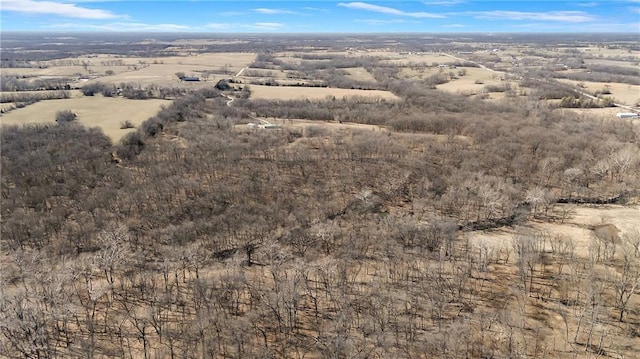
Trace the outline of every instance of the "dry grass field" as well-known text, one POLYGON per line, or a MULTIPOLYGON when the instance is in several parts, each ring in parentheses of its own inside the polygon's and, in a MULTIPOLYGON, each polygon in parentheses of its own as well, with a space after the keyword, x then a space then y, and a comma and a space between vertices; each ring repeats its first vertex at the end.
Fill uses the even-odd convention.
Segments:
POLYGON ((628 84, 611 82, 611 83, 594 82, 567 80, 563 79, 560 81, 574 85, 582 84, 585 90, 590 93, 594 93, 597 91, 602 91, 606 88, 612 93, 604 96, 610 96, 618 103, 634 106, 640 102, 640 85, 632 85, 628 84))
MULTIPOLYGON (((3 69, 3 75, 15 75, 33 77, 57 77, 80 76, 88 75, 90 73, 81 66, 53 66, 46 68, 9 68, 3 69)), ((111 68, 105 68, 105 71, 109 69, 111 68)))
POLYGON ((253 78, 258 79, 264 79, 269 78, 281 80, 279 79, 287 79, 288 75, 286 71, 281 70, 263 69, 249 68, 251 69, 244 70, 238 78, 245 79, 253 78))
POLYGON ((170 105, 171 101, 158 99, 140 100, 131 100, 123 98, 107 98, 99 96, 91 97, 77 97, 66 99, 42 101, 20 109, 16 109, 0 117, 3 125, 12 125, 54 123, 57 111, 70 110, 77 115, 77 121, 81 124, 88 127, 99 127, 114 143, 119 141, 123 136, 136 129, 120 129, 121 123, 128 120, 135 126, 137 126, 160 111, 162 105, 170 105))
MULTIPOLYGON (((587 108, 583 109, 581 108, 563 109, 558 111, 568 111, 577 113, 587 118, 595 119, 605 121, 620 121, 616 116, 617 113, 623 112, 627 112, 627 110, 615 107, 609 107, 607 108, 587 108)), ((631 121, 637 125, 635 126, 640 126, 640 120, 634 120, 631 121)))
POLYGON ((607 48, 601 47, 591 46, 586 48, 582 49, 583 52, 591 55, 605 58, 612 57, 637 57, 640 61, 640 51, 627 49, 623 48, 607 48))
POLYGON ((601 59, 585 59, 584 61, 586 65, 590 65, 595 64, 593 65, 614 66, 618 66, 631 68, 638 69, 638 61, 640 61, 640 57, 638 57, 634 60, 630 61, 621 60, 601 59))
POLYGON ((455 60, 438 53, 400 53, 384 52, 376 53, 376 55, 383 57, 387 57, 390 59, 385 62, 397 65, 406 66, 413 64, 423 64, 432 65, 436 63, 439 64, 446 64, 455 62, 455 60))
POLYGON ((251 85, 251 98, 261 99, 276 100, 305 99, 324 99, 332 97, 338 98, 351 97, 361 97, 378 98, 386 100, 396 100, 399 98, 389 91, 371 90, 360 90, 352 89, 330 88, 300 87, 285 87, 273 86, 251 85))
POLYGON ((74 77, 78 80, 69 84, 73 86, 82 86, 85 82, 80 81, 81 77, 89 78, 93 81, 97 81, 116 84, 125 83, 133 83, 143 86, 153 85, 174 87, 182 85, 175 74, 181 72, 188 76, 202 77, 202 72, 207 71, 218 75, 211 75, 208 80, 212 82, 236 73, 253 62, 256 56, 252 53, 210 53, 185 56, 162 57, 148 58, 113 56, 104 54, 58 60, 44 61, 40 62, 43 68, 7 68, 3 69, 4 74, 46 78, 51 77, 74 77), (106 71, 113 71, 113 75, 107 76, 106 71), (113 65, 114 61, 123 65, 113 65), (86 63, 87 67, 80 64, 86 63))
POLYGON ((357 81, 376 82, 376 80, 365 68, 361 67, 358 67, 354 68, 349 68, 343 69, 349 73, 347 77, 357 81))
MULTIPOLYGON (((620 230, 619 237, 640 232, 640 206, 621 206, 617 205, 601 206, 580 206, 563 204, 556 206, 555 211, 560 214, 563 210, 570 214, 564 223, 558 222, 535 221, 530 224, 530 228, 542 231, 549 234, 552 238, 558 236, 566 236, 574 242, 576 256, 583 258, 587 258, 591 241, 595 238, 592 227, 603 224, 612 224, 620 230)), ((487 247, 496 250, 513 250, 513 241, 516 232, 514 228, 504 228, 496 231, 482 232, 470 232, 466 235, 472 246, 479 248, 487 247)))
POLYGON ((286 64, 299 65, 302 61, 302 59, 295 57, 293 57, 293 54, 287 53, 280 53, 275 56, 275 59, 282 62, 286 64))
MULTIPOLYGON (((424 133, 395 132, 384 126, 360 123, 331 121, 320 121, 300 119, 264 118, 253 118, 257 121, 262 123, 267 122, 279 125, 288 130, 306 132, 320 129, 317 134, 310 135, 305 133, 305 137, 322 138, 326 140, 330 140, 331 135, 336 132, 351 133, 355 131, 365 131, 382 132, 391 137, 400 138, 411 145, 407 148, 420 152, 424 151, 424 144, 431 142, 443 142, 452 140, 469 145, 472 145, 472 139, 468 136, 458 135, 454 136, 424 133)), ((244 125, 236 125, 236 129, 242 130, 247 129, 251 129, 251 126, 244 125)))

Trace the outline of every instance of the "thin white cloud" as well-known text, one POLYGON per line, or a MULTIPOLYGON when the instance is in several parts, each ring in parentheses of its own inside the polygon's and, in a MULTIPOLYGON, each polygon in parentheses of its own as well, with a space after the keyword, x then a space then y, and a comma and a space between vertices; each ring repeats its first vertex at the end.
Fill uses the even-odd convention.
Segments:
POLYGON ((134 23, 132 22, 114 22, 101 24, 91 23, 77 23, 75 22, 59 23, 48 24, 47 28, 54 30, 75 31, 93 31, 116 32, 194 32, 203 31, 226 32, 277 32, 287 28, 287 24, 274 22, 240 23, 209 23, 202 25, 188 25, 167 23, 161 24, 134 23))
POLYGON ((260 22, 253 24, 253 26, 262 28, 273 29, 281 28, 285 26, 286 25, 281 23, 267 22, 260 22))
POLYGON ((169 32, 192 31, 195 29, 187 25, 173 24, 151 24, 127 22, 114 22, 116 23, 96 24, 62 23, 58 23, 50 25, 49 28, 58 29, 65 29, 77 31, 88 30, 110 31, 115 32, 142 32, 146 31, 157 32, 169 32))
POLYGON ((599 5, 599 3, 597 2, 589 2, 585 3, 578 3, 578 6, 585 7, 594 7, 599 5))
POLYGON ((283 14, 297 14, 296 12, 292 11, 279 9, 263 8, 256 8, 252 11, 262 14, 272 15, 283 14))
POLYGON ((56 1, 56 2, 68 4, 89 3, 99 3, 114 2, 118 2, 127 1, 125 0, 60 0, 56 1))
POLYGON ((25 14, 38 15, 54 15, 63 17, 87 19, 95 20, 112 19, 122 17, 105 10, 80 7, 74 4, 62 3, 51 1, 17 0, 4 0, 2 3, 2 11, 17 12, 25 14))
POLYGON ((463 24, 447 24, 449 25, 444 25, 441 27, 446 28, 463 28, 467 26, 463 24))
POLYGON ((511 26, 512 28, 521 30, 524 29, 538 31, 542 29, 547 32, 578 32, 582 33, 587 32, 612 33, 629 32, 629 29, 640 27, 640 22, 630 23, 606 23, 596 22, 588 24, 566 23, 550 23, 523 23, 511 26))
POLYGON ((219 30, 223 30, 231 28, 231 24, 227 23, 209 23, 205 25, 204 24, 204 28, 211 29, 219 30))
POLYGON ((423 1, 423 4, 431 6, 453 6, 461 4, 466 3, 466 0, 444 0, 440 1, 423 1))
POLYGON ((326 9, 314 7, 310 7, 306 6, 308 7, 303 7, 304 10, 312 11, 327 12, 329 11, 326 9))
POLYGON ((407 12, 393 8, 389 7, 382 6, 361 2, 352 2, 348 3, 339 3, 338 6, 358 10, 362 10, 374 12, 390 15, 411 17, 416 18, 441 18, 446 17, 442 15, 424 12, 407 12))
POLYGON ((547 21, 563 22, 576 23, 593 21, 597 17, 582 11, 560 11, 538 12, 505 11, 499 10, 495 10, 493 11, 470 12, 468 13, 479 19, 520 20, 547 21))
POLYGON ((355 20, 355 22, 368 24, 371 25, 384 25, 402 23, 406 23, 406 21, 402 19, 383 20, 375 19, 357 19, 359 20, 355 20))

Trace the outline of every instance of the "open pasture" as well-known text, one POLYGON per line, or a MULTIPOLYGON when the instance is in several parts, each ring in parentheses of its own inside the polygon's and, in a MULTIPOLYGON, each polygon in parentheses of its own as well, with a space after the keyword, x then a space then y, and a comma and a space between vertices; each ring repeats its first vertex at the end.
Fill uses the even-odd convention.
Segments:
POLYGON ((361 97, 378 98, 386 100, 396 100, 399 98, 389 91, 371 90, 360 90, 352 89, 330 88, 300 87, 266 86, 260 85, 251 85, 251 98, 259 99, 276 100, 309 99, 325 99, 329 97, 341 98, 346 97, 353 97, 357 96, 361 97))
POLYGON ((602 59, 591 59, 589 58, 584 60, 584 64, 589 65, 614 66, 622 67, 639 70, 638 61, 639 63, 640 59, 630 61, 626 60, 602 59))
POLYGON ((413 64, 425 64, 429 65, 438 64, 447 64, 456 62, 457 61, 442 54, 436 53, 399 53, 383 52, 378 55, 389 59, 384 62, 397 65, 406 66, 413 64))
POLYGON ((590 46, 586 48, 581 49, 583 53, 603 58, 630 57, 634 57, 640 60, 640 51, 624 48, 611 48, 590 46))
MULTIPOLYGON (((487 86, 501 87, 502 86, 511 86, 512 89, 517 89, 517 84, 514 82, 504 81, 500 79, 500 75, 495 72, 481 68, 454 68, 450 69, 445 69, 444 72, 452 72, 458 76, 447 83, 438 85, 437 88, 445 91, 467 95, 479 94, 483 92, 487 86), (457 75, 460 70, 464 70, 465 74, 461 76, 457 75)), ((500 97, 499 95, 491 96, 495 98, 500 97)))
POLYGON ((640 86, 628 84, 611 82, 607 83, 598 82, 580 81, 562 79, 560 81, 574 85, 580 84, 583 88, 583 89, 592 94, 599 90, 601 92, 607 88, 612 94, 603 95, 612 97, 616 103, 620 103, 625 105, 634 106, 640 102, 640 86))
POLYGON ((76 77, 78 81, 69 85, 81 87, 84 83, 79 78, 88 78, 92 81, 98 81, 116 84, 133 82, 142 86, 156 85, 161 86, 179 86, 179 81, 175 74, 181 72, 188 76, 202 77, 203 71, 219 75, 220 77, 210 76, 209 81, 216 81, 220 78, 236 73, 253 62, 256 55, 252 53, 211 53, 186 56, 156 57, 147 58, 115 56, 102 54, 73 58, 45 61, 40 62, 40 68, 3 68, 3 73, 8 75, 12 74, 34 78, 59 77, 76 77), (113 71, 112 75, 106 74, 113 71))
MULTIPOLYGON (((619 122, 622 120, 618 118, 617 119, 616 114, 622 112, 628 112, 628 110, 622 108, 614 107, 607 107, 603 108, 580 108, 562 109, 562 111, 570 111, 582 115, 586 117, 603 121, 615 121, 619 122)), ((636 119, 632 120, 630 121, 638 126, 640 126, 640 120, 636 119)))
MULTIPOLYGON (((640 232, 640 223, 638 219, 640 215, 640 206, 623 206, 613 205, 604 207, 579 206, 562 204, 556 206, 556 212, 566 211, 572 215, 564 223, 556 222, 536 222, 531 225, 532 229, 548 234, 552 240, 561 237, 571 239, 575 247, 575 254, 579 257, 586 258, 589 254, 589 247, 595 236, 592 229, 596 226, 606 224, 611 224, 621 231, 617 234, 622 237, 640 232)), ((477 248, 486 248, 496 251, 508 251, 513 250, 513 242, 517 229, 508 228, 493 232, 470 232, 467 236, 471 245, 477 248)), ((548 252, 552 248, 546 248, 548 252)))
POLYGON ((55 123, 55 116, 58 111, 70 110, 77 115, 77 122, 87 127, 99 127, 113 142, 117 142, 127 133, 136 129, 120 129, 122 121, 130 121, 134 126, 138 126, 144 121, 156 114, 160 110, 162 105, 168 105, 171 101, 158 99, 142 100, 131 100, 123 98, 108 98, 99 96, 91 97, 78 97, 67 99, 42 101, 23 108, 14 110, 1 116, 3 125, 41 124, 50 123, 55 123))
POLYGON ((344 70, 348 72, 348 73, 347 77, 354 80, 359 81, 373 82, 377 82, 377 81, 365 68, 361 67, 356 67, 354 68, 345 68, 344 70))

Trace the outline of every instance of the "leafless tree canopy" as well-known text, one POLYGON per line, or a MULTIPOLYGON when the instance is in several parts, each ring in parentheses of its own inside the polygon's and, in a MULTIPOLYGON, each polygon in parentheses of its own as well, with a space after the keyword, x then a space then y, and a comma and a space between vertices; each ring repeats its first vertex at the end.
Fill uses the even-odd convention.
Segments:
MULTIPOLYGON (((640 263, 637 232, 619 236, 609 227, 594 228, 588 258, 577 258, 573 240, 531 228, 532 221, 565 222, 576 203, 624 204, 637 198, 640 184, 640 131, 625 120, 605 122, 541 106, 536 95, 503 102, 489 102, 430 89, 433 79, 408 80, 382 68, 377 86, 393 91, 401 100, 340 99, 273 101, 251 99, 233 83, 186 93, 115 145, 100 130, 76 125, 36 125, 2 128, 2 266, 0 306, 0 351, 9 357, 232 358, 401 358, 430 357, 456 358, 593 357, 632 357, 638 350, 640 263), (513 245, 502 248, 470 246, 468 232, 512 229, 513 245), (245 126, 256 117, 285 119, 281 128, 258 130, 245 126), (312 127, 287 126, 287 119, 316 121, 312 127), (373 125, 356 127, 326 126, 328 122, 373 125), (563 212, 555 209, 559 201, 567 204, 563 212)), ((331 58, 331 70, 351 65, 372 60, 331 58)), ((265 54, 256 60, 264 69, 278 60, 265 54)))

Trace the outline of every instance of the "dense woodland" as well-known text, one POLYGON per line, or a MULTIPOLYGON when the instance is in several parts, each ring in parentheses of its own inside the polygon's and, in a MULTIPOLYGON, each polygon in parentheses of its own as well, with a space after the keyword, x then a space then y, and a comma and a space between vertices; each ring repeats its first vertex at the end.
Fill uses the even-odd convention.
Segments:
POLYGON ((383 85, 401 97, 398 101, 329 98, 321 101, 271 101, 246 99, 246 92, 209 88, 184 94, 116 145, 97 129, 81 127, 72 121, 57 124, 2 128, 2 266, 0 308, 0 352, 9 357, 232 358, 416 358, 633 357, 640 347, 640 309, 637 291, 640 280, 640 232, 618 238, 605 227, 596 230, 588 256, 577 256, 571 238, 551 236, 530 226, 533 221, 561 222, 572 215, 569 207, 558 206, 558 202, 636 204, 640 182, 640 131, 629 120, 601 121, 544 106, 536 95, 500 102, 488 102, 433 90, 423 82, 389 78, 383 85), (466 232, 502 228, 513 229, 513 246, 497 250, 470 246, 466 232), (315 120, 316 126, 253 130, 243 126, 255 117, 315 120), (360 129, 323 127, 326 121, 376 125, 360 129), (228 96, 239 98, 229 105, 228 96))

